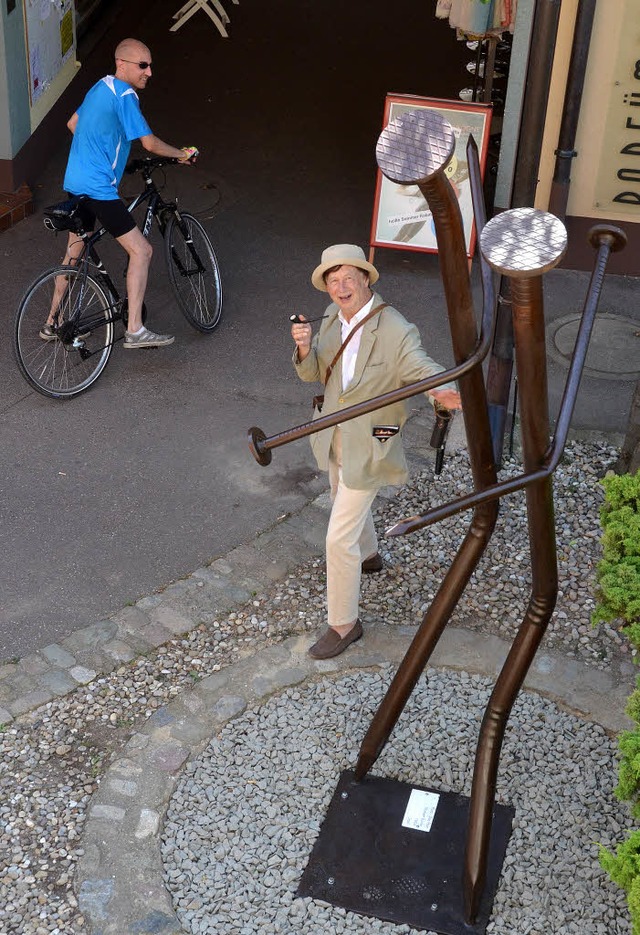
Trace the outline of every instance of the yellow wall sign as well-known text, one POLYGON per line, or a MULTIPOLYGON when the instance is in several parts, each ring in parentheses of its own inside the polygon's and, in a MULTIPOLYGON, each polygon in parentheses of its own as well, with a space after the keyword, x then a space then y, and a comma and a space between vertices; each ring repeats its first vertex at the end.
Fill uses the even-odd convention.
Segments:
POLYGON ((604 132, 601 142, 600 156, 594 191, 594 207, 615 212, 640 222, 640 25, 637 0, 625 3, 627 16, 623 15, 624 25, 620 33, 619 45, 616 52, 608 103, 604 112, 604 132))
POLYGON ((73 11, 70 7, 63 15, 60 24, 61 53, 64 61, 65 56, 73 47, 75 43, 74 26, 73 15, 73 11))

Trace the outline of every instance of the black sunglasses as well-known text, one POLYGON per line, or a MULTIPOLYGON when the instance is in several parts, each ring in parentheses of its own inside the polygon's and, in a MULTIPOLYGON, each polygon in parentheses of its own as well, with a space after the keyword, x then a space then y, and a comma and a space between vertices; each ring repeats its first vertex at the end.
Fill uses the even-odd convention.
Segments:
POLYGON ((152 63, 144 61, 136 62, 129 60, 119 59, 122 61, 132 64, 136 64, 141 70, 145 70, 151 67, 152 63))

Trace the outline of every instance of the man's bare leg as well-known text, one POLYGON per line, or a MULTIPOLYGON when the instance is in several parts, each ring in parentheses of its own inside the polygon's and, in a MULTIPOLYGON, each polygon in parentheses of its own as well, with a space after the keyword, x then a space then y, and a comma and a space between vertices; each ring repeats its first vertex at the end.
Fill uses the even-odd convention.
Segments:
POLYGON ((117 239, 129 255, 129 264, 127 274, 128 315, 127 330, 123 344, 123 349, 130 349, 165 346, 174 342, 174 336, 156 334, 143 327, 142 316, 142 306, 148 278, 148 272, 153 249, 139 229, 135 228, 117 239))
MULTIPOLYGON (((53 297, 49 313, 46 324, 50 326, 54 324, 60 324, 56 320, 56 314, 61 300, 67 285, 67 278, 59 275, 56 279, 53 297)), ((67 247, 62 263, 64 265, 75 265, 82 249, 83 241, 75 232, 69 232, 67 247)))
POLYGON ((126 279, 128 303, 128 322, 127 329, 131 334, 139 331, 142 326, 142 306, 148 279, 148 272, 153 251, 152 247, 137 227, 116 239, 128 254, 129 262, 126 279))

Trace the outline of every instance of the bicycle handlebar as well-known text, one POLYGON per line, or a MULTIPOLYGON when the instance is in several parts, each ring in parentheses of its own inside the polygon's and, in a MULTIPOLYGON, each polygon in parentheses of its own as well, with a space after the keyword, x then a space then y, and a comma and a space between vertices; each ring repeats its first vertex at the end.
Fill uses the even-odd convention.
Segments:
POLYGON ((183 161, 173 157, 147 157, 139 159, 132 159, 126 166, 124 171, 128 174, 133 174, 137 172, 147 173, 151 174, 154 171, 167 165, 183 164, 183 161))
POLYGON ((195 147, 190 147, 188 153, 185 149, 185 154, 190 156, 188 159, 181 159, 173 157, 146 157, 131 160, 125 167, 125 172, 130 175, 140 171, 143 175, 150 176, 157 169, 161 168, 167 165, 194 165, 199 153, 195 147))

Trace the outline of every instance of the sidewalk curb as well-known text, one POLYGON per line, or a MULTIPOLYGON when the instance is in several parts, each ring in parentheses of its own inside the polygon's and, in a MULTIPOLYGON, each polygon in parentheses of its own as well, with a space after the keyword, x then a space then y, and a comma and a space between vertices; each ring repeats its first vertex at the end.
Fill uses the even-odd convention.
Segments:
POLYGON ((126 606, 109 618, 79 629, 63 640, 0 666, 0 724, 6 724, 31 710, 68 693, 160 646, 169 640, 187 632, 199 624, 227 614, 249 601, 254 594, 266 589, 285 577, 293 567, 322 553, 326 512, 322 505, 324 494, 302 507, 299 513, 291 514, 272 527, 262 532, 250 543, 242 544, 210 564, 197 569, 189 577, 171 583, 161 592, 142 598, 130 606, 126 606))

